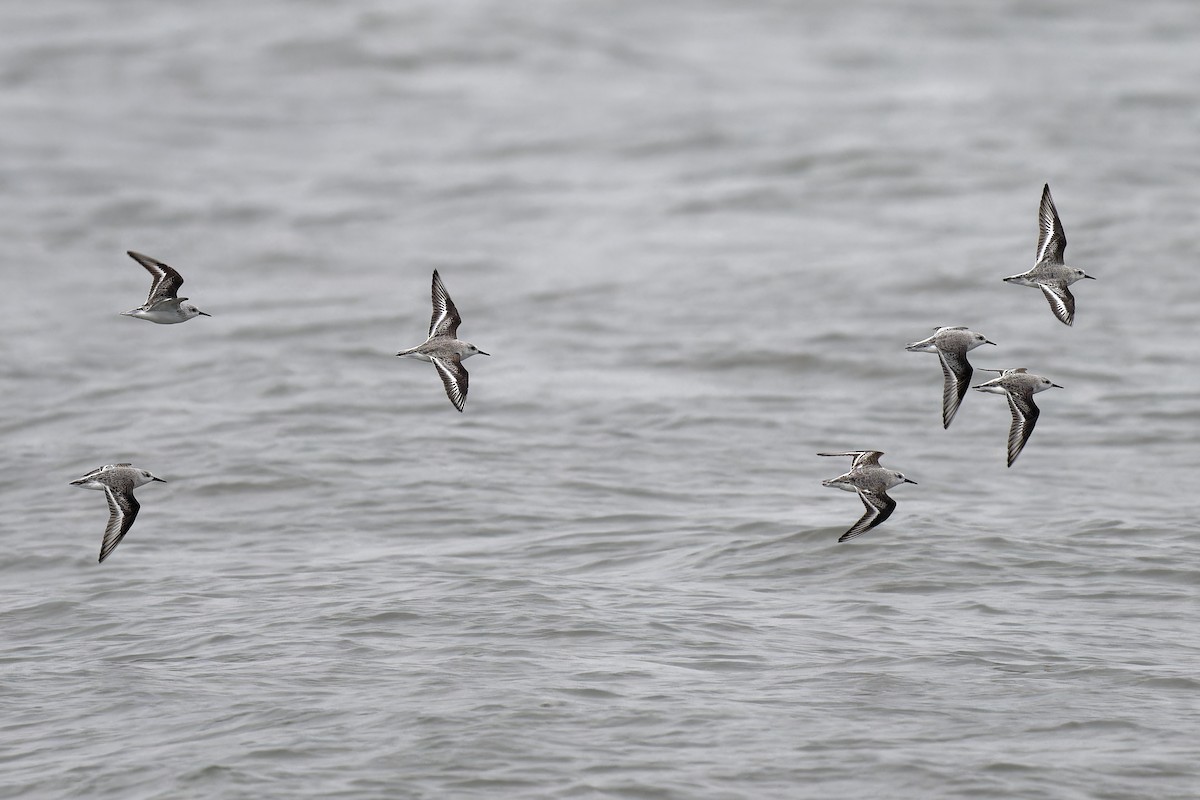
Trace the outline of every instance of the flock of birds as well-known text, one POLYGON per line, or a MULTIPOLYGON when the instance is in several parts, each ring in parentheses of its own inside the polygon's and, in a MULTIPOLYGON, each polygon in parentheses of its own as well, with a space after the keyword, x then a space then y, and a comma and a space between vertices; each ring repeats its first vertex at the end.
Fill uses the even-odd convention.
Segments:
MULTIPOLYGON (((959 327, 936 327, 932 336, 906 346, 907 351, 937 353, 944 373, 943 404, 943 427, 948 429, 968 389, 1003 395, 1008 399, 1012 418, 1007 444, 1007 466, 1011 467, 1029 439, 1040 414, 1032 395, 1050 388, 1064 388, 1047 378, 1030 373, 1024 368, 983 371, 996 372, 1000 376, 970 388, 973 369, 967 358, 968 351, 984 344, 995 344, 979 333, 959 327)), ((1075 301, 1069 286, 1091 276, 1064 263, 1066 237, 1047 183, 1043 190, 1039 210, 1039 236, 1035 264, 1028 272, 1003 278, 1005 282, 1041 289, 1058 321, 1070 326, 1074 323, 1075 301)), ((866 513, 837 540, 843 542, 868 531, 885 521, 895 509, 897 503, 887 494, 888 490, 902 483, 916 483, 901 473, 879 465, 880 451, 853 451, 840 453, 818 453, 822 456, 849 456, 854 458, 850 471, 821 483, 825 486, 858 493, 866 513)))
MULTIPOLYGON (((461 361, 476 354, 489 355, 472 344, 458 339, 457 332, 461 318, 436 269, 432 278, 432 317, 426 342, 398 353, 397 357, 414 358, 432 363, 442 380, 447 396, 458 411, 463 412, 470 378, 461 361)), ((103 562, 127 534, 137 517, 140 506, 133 493, 134 489, 147 483, 167 481, 129 463, 103 465, 72 481, 70 485, 105 491, 110 513, 100 550, 99 562, 103 562)), ((146 302, 141 307, 120 313, 126 316, 162 324, 178 324, 199 316, 212 316, 187 302, 188 298, 177 295, 184 281, 179 272, 165 263, 130 250, 127 254, 150 272, 153 280, 146 302)))
MULTIPOLYGON (((969 384, 973 370, 965 354, 976 347, 995 343, 965 327, 938 327, 929 338, 907 345, 907 351, 938 353, 944 375, 943 426, 948 429, 968 388, 1007 396, 1012 414, 1007 462, 1010 468, 1027 442, 1040 414, 1032 395, 1058 385, 1023 368, 984 371, 998 372, 1000 376, 972 388, 969 384)), ((490 355, 456 336, 462 320, 436 269, 432 277, 432 315, 426 342, 395 354, 432 363, 443 383, 447 396, 458 412, 463 412, 470 378, 462 362, 475 354, 490 355)), ((1039 213, 1039 237, 1035 267, 1024 273, 1004 278, 1005 282, 1041 289, 1057 318, 1067 326, 1073 323, 1076 302, 1068 287, 1078 280, 1093 277, 1064 264, 1065 235, 1047 184, 1043 191, 1039 213)), ((866 513, 837 540, 842 542, 873 529, 890 517, 897 504, 886 492, 901 483, 917 483, 879 464, 880 451, 867 450, 817 455, 853 458, 850 471, 826 481, 822 485, 858 493, 866 513)), ((141 508, 132 490, 148 483, 166 481, 129 463, 104 465, 71 482, 74 486, 105 491, 110 513, 98 560, 103 562, 128 533, 141 508)), ((145 268, 154 278, 145 304, 121 314, 159 324, 178 324, 207 314, 177 295, 184 281, 180 273, 167 264, 130 250, 127 254, 145 268)))

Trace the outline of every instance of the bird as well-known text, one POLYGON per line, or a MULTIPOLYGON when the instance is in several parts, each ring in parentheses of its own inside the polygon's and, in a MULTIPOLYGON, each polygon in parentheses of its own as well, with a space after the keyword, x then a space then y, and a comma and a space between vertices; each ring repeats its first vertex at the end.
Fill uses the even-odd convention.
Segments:
POLYGON ((460 362, 476 354, 490 355, 468 342, 457 339, 457 330, 461 322, 461 318, 436 269, 432 278, 432 316, 427 340, 420 345, 397 353, 397 357, 416 358, 433 364, 442 380, 448 398, 459 412, 463 412, 468 389, 469 375, 460 362))
POLYGON ((100 550, 99 562, 103 562, 128 533, 140 510, 140 505, 133 494, 133 489, 150 482, 167 482, 147 471, 133 466, 129 462, 102 466, 71 482, 70 485, 105 491, 110 513, 100 550))
POLYGON ((834 457, 848 456, 853 458, 851 470, 844 474, 822 482, 822 486, 857 492, 866 510, 863 516, 838 539, 839 544, 868 531, 885 521, 895 509, 897 503, 887 494, 887 490, 902 483, 917 484, 899 472, 881 467, 879 459, 884 453, 880 451, 867 450, 835 453, 818 453, 819 456, 834 457))
POLYGON ((943 427, 948 429, 968 388, 973 370, 965 355, 968 351, 984 344, 995 344, 984 336, 963 326, 951 327, 936 327, 932 336, 920 341, 908 344, 905 349, 911 352, 932 352, 938 354, 944 375, 943 408, 943 427))
POLYGON ((972 388, 979 391, 1005 395, 1009 402, 1012 419, 1007 445, 1007 466, 1011 467, 1030 437, 1040 414, 1040 410, 1033 400, 1033 394, 1052 388, 1064 388, 1047 378, 1032 374, 1025 368, 1001 370, 983 369, 989 372, 999 372, 1000 376, 972 388))
POLYGON ((1075 299, 1068 287, 1080 279, 1096 279, 1085 271, 1064 265, 1066 237, 1047 183, 1043 190, 1039 211, 1039 236, 1034 267, 1024 273, 1003 278, 1005 282, 1040 289, 1046 297, 1055 316, 1063 323, 1069 326, 1073 324, 1075 312, 1075 299))
POLYGON ((181 323, 198 316, 212 316, 189 303, 184 303, 188 298, 177 297, 177 293, 184 280, 179 272, 166 264, 134 251, 127 251, 128 255, 142 265, 153 277, 152 285, 146 301, 142 306, 128 311, 121 312, 122 315, 145 320, 160 324, 172 324, 181 323))

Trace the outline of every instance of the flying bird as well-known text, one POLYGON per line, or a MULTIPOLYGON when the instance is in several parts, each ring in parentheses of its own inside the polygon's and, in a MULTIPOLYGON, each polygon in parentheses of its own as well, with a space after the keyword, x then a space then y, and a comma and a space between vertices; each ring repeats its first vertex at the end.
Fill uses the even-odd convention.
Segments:
POLYGON ((100 467, 71 482, 70 485, 105 491, 110 513, 100 551, 99 562, 103 562, 128 533, 140 510, 140 505, 133 494, 133 489, 153 481, 166 482, 147 471, 133 466, 128 462, 100 467))
POLYGON ((142 265, 153 277, 152 285, 146 301, 142 306, 120 314, 161 324, 172 324, 181 323, 200 315, 211 316, 189 303, 185 303, 187 297, 180 298, 176 294, 184 282, 179 272, 166 264, 149 257, 133 251, 127 251, 128 255, 142 265))
POLYGON ((906 350, 912 352, 930 352, 938 354, 944 375, 943 408, 943 427, 948 429, 968 388, 973 369, 966 356, 968 351, 983 344, 995 344, 982 335, 962 326, 954 327, 936 327, 932 336, 918 342, 907 344, 906 350))
POLYGON ((457 410, 463 412, 468 389, 469 375, 462 365, 462 361, 476 354, 489 355, 471 343, 457 339, 457 330, 462 320, 438 273, 434 269, 432 280, 432 316, 427 340, 420 345, 397 353, 398 357, 416 358, 433 364, 442 380, 448 397, 457 410))
POLYGON ((885 521, 895 509, 897 503, 887 494, 887 490, 902 483, 916 483, 898 472, 882 467, 878 460, 884 453, 880 451, 850 451, 838 453, 818 453, 819 456, 838 457, 846 456, 853 457, 851 470, 844 474, 822 482, 823 486, 856 492, 866 508, 864 515, 839 538, 837 542, 844 542, 868 531, 885 521))
POLYGON ((1033 268, 1024 273, 1003 278, 1005 282, 1040 289, 1046 297, 1053 312, 1060 321, 1069 326, 1073 324, 1075 312, 1075 299, 1068 287, 1080 279, 1095 279, 1083 271, 1064 264, 1066 237, 1047 183, 1044 188, 1039 209, 1039 236, 1035 264, 1033 268))
POLYGON ((1029 373, 1026 368, 1001 370, 983 370, 990 372, 1000 372, 1000 376, 973 388, 983 392, 1006 395, 1013 416, 1007 443, 1007 466, 1011 467, 1029 439, 1040 414, 1040 410, 1033 400, 1033 394, 1052 388, 1065 388, 1052 382, 1047 378, 1029 373))

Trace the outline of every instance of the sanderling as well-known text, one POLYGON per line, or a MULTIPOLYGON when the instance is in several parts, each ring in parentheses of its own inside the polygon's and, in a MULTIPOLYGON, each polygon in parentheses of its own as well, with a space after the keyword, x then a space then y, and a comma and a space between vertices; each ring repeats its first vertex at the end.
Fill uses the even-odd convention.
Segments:
POLYGON ((943 426, 948 429, 968 388, 973 370, 965 355, 968 351, 983 344, 995 344, 982 335, 969 330, 964 326, 952 327, 936 327, 932 336, 918 342, 908 344, 905 349, 912 352, 934 352, 938 354, 944 374, 943 413, 943 426))
POLYGON ((110 515, 100 550, 99 562, 103 562, 129 531, 139 512, 140 505, 132 493, 134 488, 153 481, 166 482, 149 472, 126 463, 106 465, 93 470, 69 485, 104 491, 109 505, 110 515))
POLYGON ((1039 210, 1039 235, 1036 260, 1033 268, 1024 273, 1003 278, 1005 282, 1041 289, 1046 297, 1055 316, 1066 325, 1072 325, 1075 311, 1075 300, 1068 287, 1080 279, 1095 279, 1079 269, 1066 266, 1063 261, 1066 242, 1064 231, 1047 184, 1045 184, 1039 210))
POLYGON ((461 317, 442 283, 438 272, 434 269, 432 281, 432 316, 427 340, 419 346, 397 353, 398 357, 415 358, 433 363, 443 382, 448 397, 457 410, 463 411, 468 388, 468 373, 460 362, 476 354, 491 355, 480 350, 474 345, 456 338, 457 329, 461 322, 461 317))
POLYGON ((885 521, 895 509, 897 503, 887 495, 887 490, 902 483, 916 483, 898 472, 884 468, 879 463, 880 451, 851 451, 839 453, 817 453, 821 456, 850 456, 854 458, 851 471, 832 479, 822 481, 823 486, 857 492, 866 509, 864 515, 837 540, 842 542, 866 532, 885 521))
POLYGON ((983 370, 990 372, 1001 372, 1000 376, 975 387, 979 391, 1006 395, 1010 406, 1012 419, 1007 446, 1007 466, 1010 468, 1028 440, 1034 428, 1041 411, 1031 397, 1036 393, 1052 387, 1064 388, 1046 378, 1029 373, 1025 368, 1001 370, 983 370))
POLYGON ((127 251, 128 255, 142 265, 153 277, 152 285, 145 304, 138 308, 123 312, 120 314, 161 324, 172 324, 184 322, 199 315, 212 316, 185 302, 188 298, 177 297, 177 292, 184 280, 178 271, 164 263, 133 251, 127 251))

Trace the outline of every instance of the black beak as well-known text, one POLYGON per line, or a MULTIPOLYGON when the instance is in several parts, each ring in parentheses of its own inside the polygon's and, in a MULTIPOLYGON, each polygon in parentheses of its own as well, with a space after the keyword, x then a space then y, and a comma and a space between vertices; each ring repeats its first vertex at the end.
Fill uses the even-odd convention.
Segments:
POLYGON ((1083 277, 1087 279, 1097 279, 1093 276, 1085 274, 1083 277))
POLYGON ((904 481, 905 482, 917 485, 917 482, 913 481, 909 479, 905 478, 904 481))
POLYGON ((995 345, 997 344, 993 342, 985 339, 985 343, 995 345))
POLYGON ((1059 388, 1066 388, 1062 386, 1057 384, 1052 383, 1050 384, 1052 387, 1059 388))
POLYGON ((156 477, 152 477, 152 481, 164 482, 165 483, 166 481, 160 478, 156 477))
POLYGON ((199 315, 208 316, 212 317, 211 316, 213 315, 206 313, 208 312, 198 311, 199 315))
POLYGON ((490 356, 492 354, 479 350, 477 350, 477 353, 480 354, 484 355, 488 355, 490 356))

